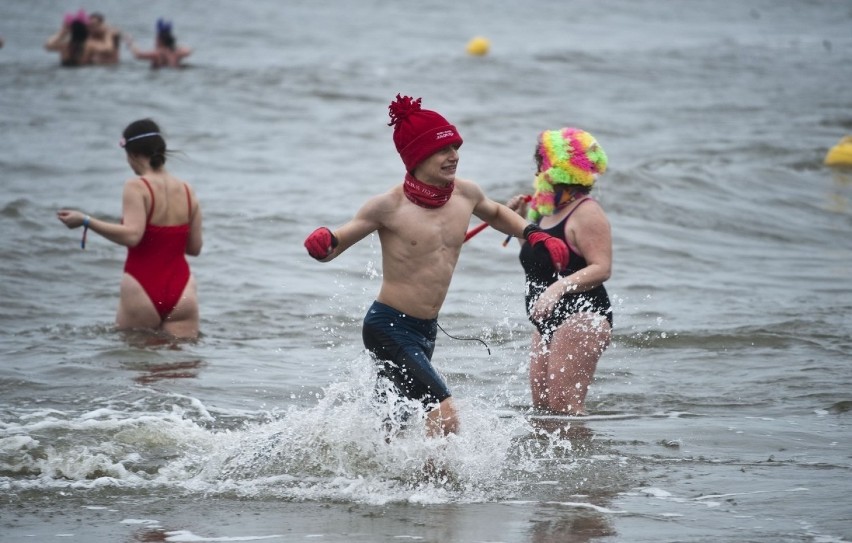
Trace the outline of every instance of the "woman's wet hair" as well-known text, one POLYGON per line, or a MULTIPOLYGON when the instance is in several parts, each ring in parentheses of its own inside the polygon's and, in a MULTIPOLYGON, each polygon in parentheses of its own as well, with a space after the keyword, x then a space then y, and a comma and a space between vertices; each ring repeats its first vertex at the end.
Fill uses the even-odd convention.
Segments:
POLYGON ((174 50, 176 46, 176 40, 170 29, 166 29, 159 32, 158 37, 163 46, 164 46, 171 50, 174 50))
POLYGON ((136 155, 148 158, 150 166, 155 170, 160 168, 165 164, 168 153, 165 140, 162 135, 159 127, 152 119, 142 119, 130 123, 125 129, 123 133, 124 148, 129 155, 136 155))
POLYGON ((173 51, 176 45, 176 40, 172 32, 172 23, 162 18, 158 19, 156 24, 157 32, 157 39, 159 44, 173 51))
POLYGON ((70 44, 69 42, 70 54, 68 59, 65 65, 74 66, 81 65, 86 43, 89 36, 89 32, 87 24, 79 20, 75 20, 71 22, 69 29, 70 33, 70 44))
POLYGON ((70 25, 70 31, 71 41, 74 43, 83 43, 88 38, 89 34, 88 27, 84 21, 74 20, 70 25))

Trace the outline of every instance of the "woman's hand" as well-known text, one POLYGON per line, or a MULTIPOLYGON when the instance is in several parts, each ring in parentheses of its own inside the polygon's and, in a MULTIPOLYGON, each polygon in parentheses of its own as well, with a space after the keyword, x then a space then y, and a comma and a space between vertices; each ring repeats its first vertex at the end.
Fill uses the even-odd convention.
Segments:
POLYGON ((554 312, 557 303, 565 293, 575 289, 575 285, 568 283, 563 279, 552 283, 538 298, 533 305, 530 314, 531 318, 538 323, 548 318, 554 312))
POLYGON ((530 315, 532 320, 539 323, 545 320, 548 316, 552 314, 555 307, 556 301, 558 301, 557 297, 548 296, 548 291, 545 291, 536 301, 533 305, 530 315))
POLYGON ((530 200, 529 195, 520 194, 513 197, 507 201, 506 206, 517 213, 522 216, 526 215, 527 208, 527 204, 530 200))
POLYGON ((83 225, 86 215, 78 211, 61 209, 57 213, 57 218, 70 229, 78 228, 83 225))

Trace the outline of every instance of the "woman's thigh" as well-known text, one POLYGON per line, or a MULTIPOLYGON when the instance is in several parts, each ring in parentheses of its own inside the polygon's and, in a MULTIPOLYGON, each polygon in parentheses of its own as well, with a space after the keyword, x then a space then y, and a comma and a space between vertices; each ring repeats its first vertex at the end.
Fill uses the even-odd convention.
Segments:
POLYGON ((579 371, 593 373, 598 360, 611 341, 611 329, 607 320, 598 314, 590 313, 578 313, 569 316, 555 331, 550 342, 548 365, 551 373, 558 370, 562 374, 566 373, 566 368, 575 368, 579 371))
POLYGON ((134 277, 125 273, 122 278, 120 285, 120 296, 118 309, 116 317, 116 324, 119 329, 160 329, 160 317, 152 301, 141 285, 134 277))
POLYGON ((196 282, 194 276, 191 275, 178 302, 175 307, 162 324, 162 329, 173 336, 185 338, 192 338, 197 337, 199 326, 199 308, 196 282))

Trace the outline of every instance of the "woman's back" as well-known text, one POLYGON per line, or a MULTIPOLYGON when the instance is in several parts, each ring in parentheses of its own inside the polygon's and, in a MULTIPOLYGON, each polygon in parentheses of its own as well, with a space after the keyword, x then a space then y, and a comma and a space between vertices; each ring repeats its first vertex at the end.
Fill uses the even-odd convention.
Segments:
POLYGON ((155 68, 168 67, 175 68, 180 67, 183 58, 189 55, 190 51, 189 49, 181 47, 175 48, 171 48, 163 46, 159 46, 156 52, 157 56, 152 61, 152 67, 155 68))
POLYGON ((146 176, 142 179, 147 180, 148 189, 147 194, 143 193, 145 200, 145 207, 149 217, 149 224, 161 226, 166 226, 187 224, 191 221, 192 211, 194 204, 188 185, 181 180, 168 174, 161 176, 146 176))

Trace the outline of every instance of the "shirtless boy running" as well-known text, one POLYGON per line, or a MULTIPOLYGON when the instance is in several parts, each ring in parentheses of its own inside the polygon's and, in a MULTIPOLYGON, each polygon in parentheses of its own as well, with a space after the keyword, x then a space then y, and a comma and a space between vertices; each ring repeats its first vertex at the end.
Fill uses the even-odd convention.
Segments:
POLYGON ((383 278, 379 293, 364 319, 363 336, 365 346, 382 364, 379 374, 391 380, 402 395, 422 402, 427 410, 427 433, 432 436, 458 432, 458 417, 448 386, 431 365, 437 330, 437 316, 445 299, 471 217, 475 215, 500 232, 524 238, 533 245, 544 244, 558 270, 566 265, 568 252, 564 242, 545 233, 505 206, 488 198, 476 183, 455 177, 462 141, 457 129, 437 112, 421 109, 421 100, 398 95, 389 107, 394 143, 406 168, 404 181, 383 194, 371 197, 351 220, 334 231, 322 226, 306 237, 305 246, 311 257, 323 262, 334 259, 351 246, 373 232, 378 232, 382 251, 383 278))

